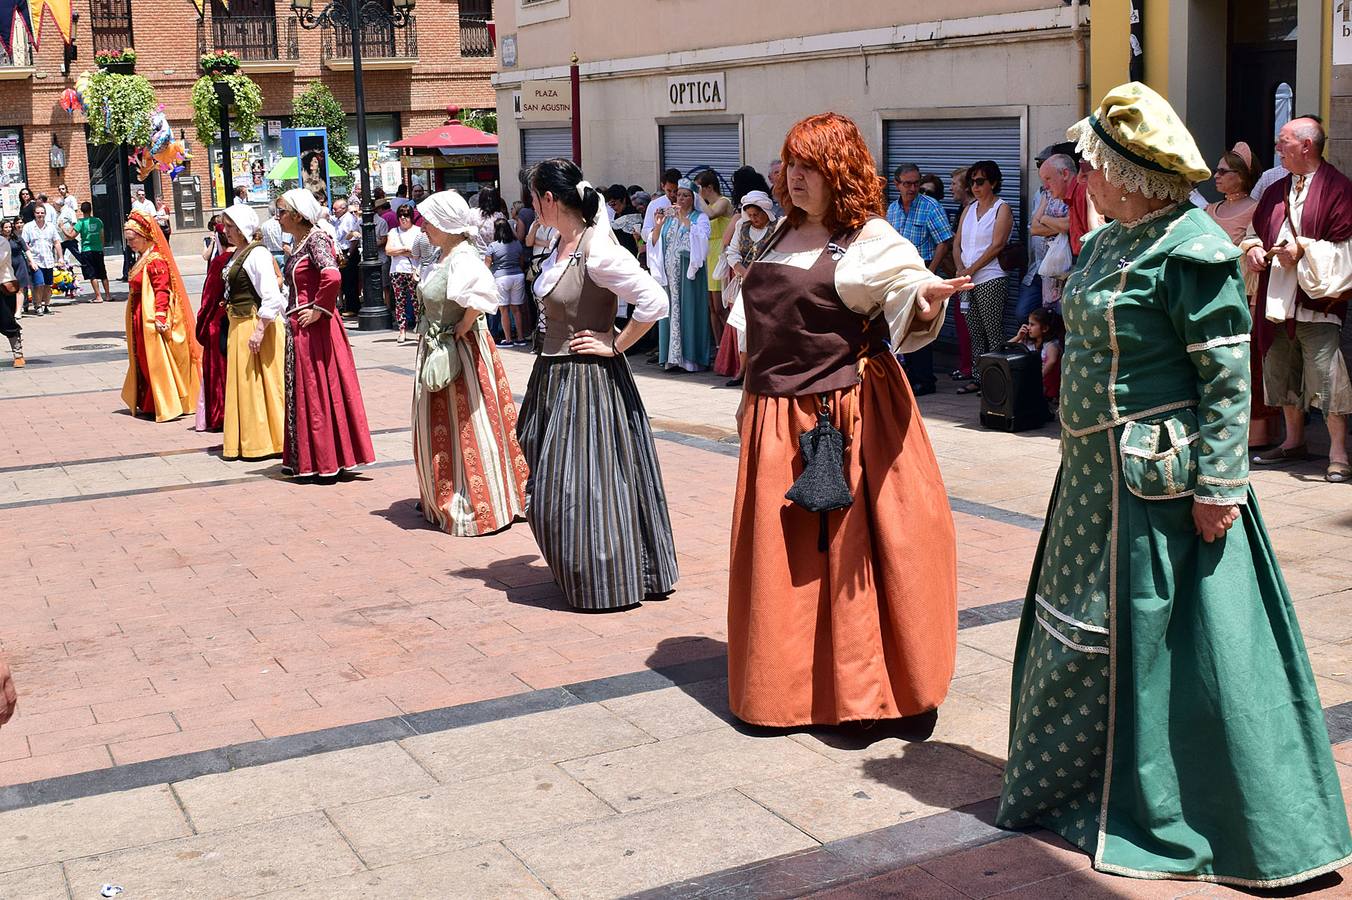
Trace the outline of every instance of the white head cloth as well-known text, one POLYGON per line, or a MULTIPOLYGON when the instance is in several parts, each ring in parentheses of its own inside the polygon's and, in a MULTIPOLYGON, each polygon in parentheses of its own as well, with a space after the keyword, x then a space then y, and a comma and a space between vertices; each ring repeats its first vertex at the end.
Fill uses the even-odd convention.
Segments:
POLYGON ((741 203, 741 208, 744 209, 749 206, 755 206, 760 208, 768 215, 773 215, 773 202, 769 196, 763 191, 755 190, 747 192, 743 197, 741 203))
POLYGON ((312 224, 317 224, 323 214, 323 207, 309 190, 299 188, 289 190, 283 194, 281 198, 289 209, 295 212, 312 224))
POLYGON ((236 203, 227 208, 224 213, 243 234, 246 240, 251 240, 260 227, 260 221, 256 212, 248 205, 236 203))
POLYGON ((473 238, 478 235, 482 216, 479 210, 470 208, 465 199, 456 190, 446 190, 432 194, 417 205, 417 210, 423 218, 437 229, 448 234, 457 234, 473 238))

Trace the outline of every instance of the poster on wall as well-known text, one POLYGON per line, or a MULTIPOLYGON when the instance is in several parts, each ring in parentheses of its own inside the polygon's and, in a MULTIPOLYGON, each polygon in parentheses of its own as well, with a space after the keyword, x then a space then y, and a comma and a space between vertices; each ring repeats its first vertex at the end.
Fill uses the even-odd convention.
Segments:
POLYGON ((384 160, 379 167, 381 186, 387 194, 393 194, 398 188, 402 180, 402 170, 399 160, 384 160))
POLYGON ((1352 65, 1352 0, 1335 0, 1333 7, 1332 46, 1332 65, 1352 65))

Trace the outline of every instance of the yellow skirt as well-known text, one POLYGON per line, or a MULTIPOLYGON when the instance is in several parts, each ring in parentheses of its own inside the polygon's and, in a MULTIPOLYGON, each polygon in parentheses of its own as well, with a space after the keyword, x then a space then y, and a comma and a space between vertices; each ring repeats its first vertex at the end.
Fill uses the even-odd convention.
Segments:
POLYGON ((276 319, 267 329, 258 354, 251 353, 248 344, 258 320, 256 314, 243 318, 231 314, 228 331, 223 454, 226 459, 257 459, 280 455, 282 451, 286 410, 284 338, 279 334, 283 326, 276 319))

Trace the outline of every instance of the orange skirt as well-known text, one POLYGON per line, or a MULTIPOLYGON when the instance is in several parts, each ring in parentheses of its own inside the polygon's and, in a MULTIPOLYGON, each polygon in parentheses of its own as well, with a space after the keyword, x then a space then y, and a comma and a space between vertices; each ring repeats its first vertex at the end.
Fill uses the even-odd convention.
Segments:
POLYGON ((783 498, 802 469, 798 437, 816 425, 817 398, 749 395, 741 426, 741 454, 732 528, 729 599, 729 686, 731 711, 746 723, 780 727, 909 716, 934 709, 944 700, 954 668, 956 645, 956 536, 943 481, 914 398, 898 362, 888 353, 865 362, 861 384, 830 394, 833 421, 846 437, 845 474, 855 500, 850 508, 828 514, 828 552, 819 549, 820 518, 783 498))

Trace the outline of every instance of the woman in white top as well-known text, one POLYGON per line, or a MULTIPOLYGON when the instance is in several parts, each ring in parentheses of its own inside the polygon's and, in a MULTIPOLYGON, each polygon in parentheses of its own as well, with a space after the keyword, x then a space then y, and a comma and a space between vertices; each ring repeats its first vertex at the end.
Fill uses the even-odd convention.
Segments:
POLYGON ((995 161, 983 160, 972 165, 967 171, 966 184, 973 198, 960 217, 954 240, 954 261, 958 276, 971 277, 972 287, 961 300, 970 338, 973 365, 972 380, 957 393, 974 393, 980 390, 976 364, 982 354, 998 349, 1003 341, 1002 317, 1006 296, 1006 273, 999 263, 999 255, 1010 239, 1013 223, 1012 211, 999 196, 1003 178, 995 161))
POLYGON ((223 456, 227 459, 262 459, 282 454, 286 417, 284 325, 276 321, 287 305, 281 289, 281 276, 271 253, 261 242, 259 218, 252 208, 240 203, 228 207, 223 215, 225 239, 237 250, 223 272, 225 305, 229 320, 224 411, 223 456))
MULTIPOLYGON (((739 295, 741 283, 751 262, 763 252, 771 237, 778 220, 774 216, 774 205, 767 192, 754 189, 743 196, 739 217, 734 219, 728 230, 728 239, 722 252, 728 271, 722 294, 723 303, 730 308, 739 295)), ((733 387, 742 386, 740 352, 741 337, 736 328, 725 327, 713 368, 716 374, 731 376, 726 386, 733 387)))
POLYGON ((517 413, 503 366, 482 318, 496 310, 500 299, 494 279, 476 250, 479 216, 458 193, 449 190, 433 194, 418 205, 426 238, 441 251, 441 259, 424 277, 418 289, 423 312, 413 397, 413 447, 423 515, 428 521, 454 536, 481 536, 505 529, 524 515, 527 466, 516 436, 517 413))
POLYGON ((419 312, 418 308, 417 289, 419 279, 420 261, 416 255, 416 244, 423 231, 413 223, 414 207, 406 202, 397 212, 398 227, 389 231, 385 250, 390 260, 390 277, 395 309, 395 318, 399 329, 398 343, 404 343, 407 329, 415 326, 419 312))
POLYGON ((677 562, 663 484, 647 415, 623 352, 668 313, 668 296, 631 254, 616 242, 602 211, 601 197, 571 161, 555 158, 533 166, 527 178, 541 222, 558 229, 559 239, 535 283, 536 296, 542 299, 547 322, 541 355, 537 359, 522 405, 517 434, 531 473, 527 485, 527 517, 543 556, 571 607, 590 610, 622 609, 670 593, 678 579, 677 562), (618 302, 630 304, 631 315, 622 332, 614 328, 618 302))

